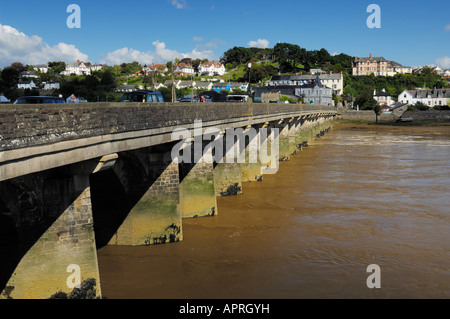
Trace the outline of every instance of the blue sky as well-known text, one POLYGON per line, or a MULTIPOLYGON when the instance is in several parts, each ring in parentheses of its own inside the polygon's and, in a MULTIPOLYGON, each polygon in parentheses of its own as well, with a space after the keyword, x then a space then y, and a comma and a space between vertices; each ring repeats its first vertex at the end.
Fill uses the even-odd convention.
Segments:
POLYGON ((58 60, 70 62, 78 58, 92 62, 114 64, 136 60, 142 63, 163 63, 175 57, 191 57, 220 58, 224 51, 235 46, 259 45, 272 47, 281 41, 297 44, 309 50, 325 48, 331 53, 344 53, 354 56, 368 56, 370 52, 409 66, 436 64, 450 69, 450 0, 430 0, 426 1, 410 0, 374 0, 368 1, 340 0, 305 1, 283 0, 274 1, 264 0, 230 0, 226 1, 208 0, 133 0, 129 1, 101 0, 90 1, 82 0, 61 0, 39 1, 33 0, 11 1, 0 0, 0 68, 18 60, 26 64, 35 64, 58 60), (369 15, 366 10, 370 3, 378 4, 381 9, 381 29, 369 29, 365 23, 369 15), (68 4, 78 4, 81 9, 81 29, 69 29, 65 23, 70 14, 66 12, 68 4))

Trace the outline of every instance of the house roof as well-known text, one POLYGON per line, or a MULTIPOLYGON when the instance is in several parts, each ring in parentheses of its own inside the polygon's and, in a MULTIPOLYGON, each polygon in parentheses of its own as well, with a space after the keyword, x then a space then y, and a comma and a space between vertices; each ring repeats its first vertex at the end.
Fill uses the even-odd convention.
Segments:
POLYGON ((177 65, 177 68, 183 69, 185 68, 192 69, 192 66, 189 64, 183 63, 181 63, 177 65))
POLYGON ((32 71, 24 71, 20 73, 20 76, 36 76, 36 73, 32 71))
POLYGON ((442 89, 432 89, 428 90, 407 90, 408 93, 414 98, 425 98, 429 97, 434 98, 443 98, 445 97, 450 98, 450 90, 442 89))
POLYGON ((357 58, 357 59, 356 63, 357 62, 378 61, 385 62, 389 62, 391 61, 384 59, 386 58, 379 56, 381 57, 363 57, 357 58))
POLYGON ((237 88, 243 86, 248 86, 248 83, 231 83, 231 88, 237 88))
POLYGON ((214 62, 206 62, 204 63, 199 66, 204 67, 209 67, 214 66, 215 68, 219 68, 223 67, 223 64, 214 62))
POLYGON ((226 87, 231 84, 227 82, 221 82, 223 83, 219 83, 213 84, 213 87, 226 87))
POLYGON ((377 92, 374 96, 391 96, 391 95, 383 91, 379 91, 381 92, 377 92))
POLYGON ((201 82, 196 82, 196 87, 209 87, 211 84, 212 86, 212 82, 211 82, 199 81, 201 82))
MULTIPOLYGON (((315 80, 317 77, 317 75, 289 75, 285 76, 273 76, 270 81, 302 81, 315 80)), ((320 79, 320 80, 324 81, 331 80, 341 80, 343 76, 339 73, 335 73, 333 74, 320 74, 318 75, 320 79)))
POLYGON ((180 86, 193 86, 194 81, 182 81, 177 85, 180 86))
POLYGON ((173 80, 175 81, 170 80, 166 80, 164 84, 165 86, 170 85, 174 84, 173 83, 177 84, 182 81, 178 80, 173 80))

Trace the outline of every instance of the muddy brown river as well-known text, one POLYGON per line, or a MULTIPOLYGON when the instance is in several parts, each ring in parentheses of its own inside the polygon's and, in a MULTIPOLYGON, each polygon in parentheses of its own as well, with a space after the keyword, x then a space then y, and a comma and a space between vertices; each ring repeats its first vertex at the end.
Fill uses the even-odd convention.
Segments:
POLYGON ((107 246, 98 250, 102 292, 106 298, 171 299, 214 299, 257 298, 286 299, 309 298, 450 298, 450 127, 367 127, 337 124, 331 131, 287 162, 281 164, 278 174, 264 176, 264 182, 243 184, 244 196, 218 198, 218 215, 214 217, 183 220, 184 241, 180 243, 145 247, 123 247, 107 246), (368 289, 366 282, 368 276, 367 267, 372 264, 380 265, 381 289, 368 289))

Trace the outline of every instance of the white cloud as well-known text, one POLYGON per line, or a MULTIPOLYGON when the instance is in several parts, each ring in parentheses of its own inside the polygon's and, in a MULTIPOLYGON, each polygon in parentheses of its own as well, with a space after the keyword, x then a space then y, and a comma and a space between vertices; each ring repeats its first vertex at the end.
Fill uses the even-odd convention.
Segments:
POLYGON ((435 60, 436 65, 440 67, 441 68, 446 69, 450 69, 450 57, 446 56, 439 58, 435 60))
POLYGON ((269 41, 265 39, 259 39, 256 41, 250 41, 246 44, 250 47, 261 48, 268 48, 269 46, 269 41))
POLYGON ((211 50, 200 50, 196 48, 190 52, 186 53, 182 53, 175 50, 167 49, 165 43, 158 40, 152 43, 155 47, 155 52, 147 51, 145 52, 125 47, 108 53, 105 59, 102 63, 107 63, 111 65, 126 63, 136 61, 142 64, 165 63, 176 58, 208 59, 211 60, 217 59, 211 50))
POLYGON ((330 55, 332 56, 336 56, 340 54, 341 53, 335 52, 334 52, 330 55))
POLYGON ((82 60, 87 61, 88 57, 87 55, 79 51, 74 45, 63 43, 53 46, 46 44, 41 37, 35 35, 29 36, 10 26, 0 24, 0 67, 6 66, 16 61, 25 64, 44 64, 50 61, 59 61, 72 62, 78 60, 82 60))
POLYGON ((170 2, 174 7, 178 9, 182 9, 186 8, 187 4, 185 0, 170 0, 170 2))
POLYGON ((445 31, 449 32, 450 30, 450 24, 446 25, 444 29, 445 29, 445 31))
POLYGON ((194 36, 193 39, 193 41, 197 42, 201 42, 205 40, 203 37, 194 36))

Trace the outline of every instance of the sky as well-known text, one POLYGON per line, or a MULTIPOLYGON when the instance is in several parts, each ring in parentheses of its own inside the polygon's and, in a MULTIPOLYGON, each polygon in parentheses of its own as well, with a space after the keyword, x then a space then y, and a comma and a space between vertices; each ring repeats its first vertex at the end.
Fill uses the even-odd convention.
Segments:
POLYGON ((352 0, 324 0, 320 1, 286 0, 227 0, 130 0, 126 1, 106 0, 32 0, 12 1, 0 0, 0 69, 17 61, 27 64, 45 64, 50 61, 63 61, 70 63, 79 60, 111 65, 137 61, 142 64, 165 63, 175 58, 194 58, 220 59, 225 51, 235 46, 252 47, 273 47, 279 42, 286 42, 298 45, 309 50, 327 49, 331 54, 345 53, 352 56, 367 57, 371 53, 407 66, 435 65, 450 69, 450 0, 372 0, 368 1, 352 0), (366 10, 370 4, 377 4, 380 9, 380 28, 368 28, 367 19, 375 12, 366 10), (73 19, 75 11, 67 9, 72 3, 79 7, 79 19, 73 19), (68 19, 72 22, 80 21, 80 28, 69 28, 68 19))

